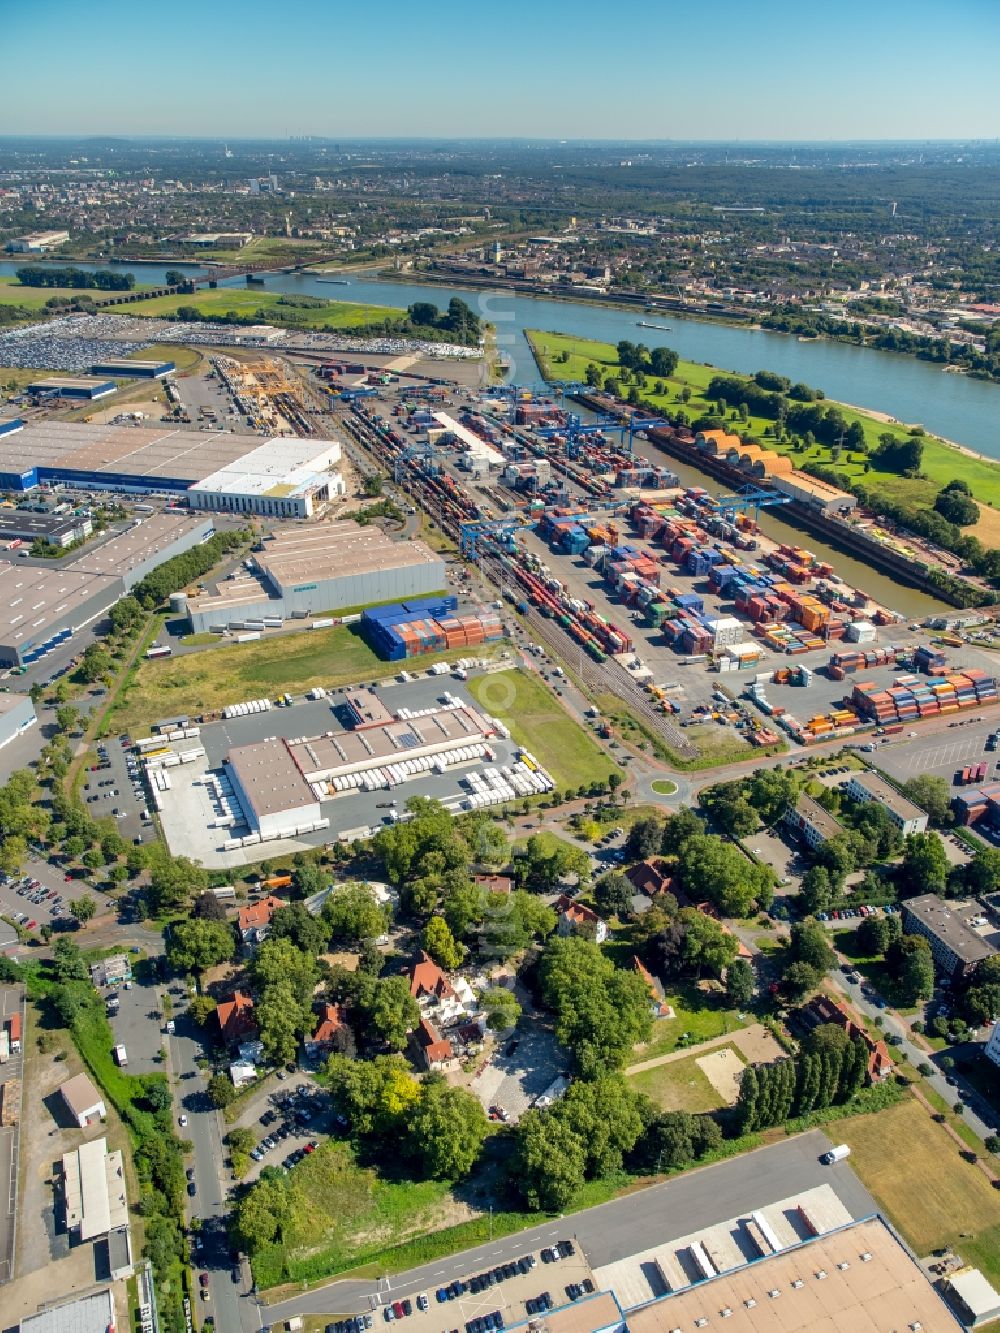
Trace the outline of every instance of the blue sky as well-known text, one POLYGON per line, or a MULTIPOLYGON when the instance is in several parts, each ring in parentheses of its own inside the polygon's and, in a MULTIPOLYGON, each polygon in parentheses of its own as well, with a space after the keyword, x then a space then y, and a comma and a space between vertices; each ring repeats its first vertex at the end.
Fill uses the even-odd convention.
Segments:
POLYGON ((480 2, 471 0, 131 0, 0 0, 0 32, 6 54, 0 86, 0 133, 108 133, 284 137, 288 134, 739 139, 943 138, 1000 136, 1000 2, 994 0, 705 0, 699 4, 662 0, 480 2))

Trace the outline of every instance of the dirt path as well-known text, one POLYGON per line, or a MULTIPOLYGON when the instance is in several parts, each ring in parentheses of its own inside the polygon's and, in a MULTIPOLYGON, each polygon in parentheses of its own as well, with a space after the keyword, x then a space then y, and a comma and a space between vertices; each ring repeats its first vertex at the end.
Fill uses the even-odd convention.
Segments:
POLYGON ((778 1058, 783 1052, 778 1042, 762 1024, 754 1025, 723 1034, 694 1046, 684 1047, 670 1053, 631 1065, 624 1070, 627 1075, 635 1074, 708 1051, 718 1046, 733 1045, 751 1062, 765 1062, 778 1058))

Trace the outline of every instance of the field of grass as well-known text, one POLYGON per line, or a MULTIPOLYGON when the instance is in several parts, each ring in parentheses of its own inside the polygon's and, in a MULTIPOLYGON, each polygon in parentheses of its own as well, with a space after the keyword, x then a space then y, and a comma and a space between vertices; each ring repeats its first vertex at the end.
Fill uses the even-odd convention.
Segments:
MULTIPOLYGON (((73 300, 79 297, 92 297, 95 301, 103 299, 111 293, 93 288, 34 287, 21 285, 14 275, 1 275, 0 280, 0 304, 22 306, 32 311, 45 312, 46 303, 53 298, 73 300)), ((37 376, 37 370, 31 373, 37 376)), ((138 285, 136 290, 142 290, 138 285)))
POLYGON ((668 779, 657 779, 651 784, 651 788, 656 794, 667 796, 674 794, 677 790, 677 784, 668 779))
POLYGON ((586 731, 569 716, 539 679, 520 670, 512 670, 475 678, 469 682, 470 692, 488 713, 502 721, 510 730, 514 741, 526 747, 549 772, 558 786, 576 788, 596 782, 604 782, 617 767, 586 731))
MULTIPOLYGON (((950 480, 966 480, 978 503, 1000 505, 1000 465, 972 457, 929 435, 925 437, 922 469, 928 480, 911 480, 872 469, 865 475, 863 460, 845 450, 835 466, 850 477, 863 478, 866 485, 879 485, 891 498, 931 504, 938 490, 950 480)), ((546 378, 584 381, 587 365, 597 364, 604 376, 618 372, 617 350, 610 344, 550 332, 530 331, 526 334, 546 378), (565 353, 568 360, 556 360, 565 353)), ((681 360, 674 376, 664 382, 666 391, 662 396, 652 393, 658 377, 650 376, 641 394, 662 410, 686 411, 690 420, 714 410, 714 403, 704 396, 711 378, 720 373, 746 379, 721 367, 681 360), (681 396, 685 389, 691 392, 686 404, 681 396)), ((733 419, 728 428, 779 452, 790 453, 798 466, 807 462, 832 464, 829 447, 817 444, 807 451, 796 451, 788 444, 778 444, 763 432, 774 423, 751 414, 746 423, 733 419)), ((838 406, 847 423, 860 422, 869 448, 876 447, 880 435, 888 432, 898 438, 907 438, 906 428, 830 400, 829 404, 838 406)))
POLYGON ((659 1019, 654 1024, 650 1041, 636 1050, 634 1063, 641 1063, 687 1046, 693 1046, 748 1025, 750 1019, 740 1019, 736 1011, 727 1007, 723 997, 705 994, 692 984, 681 990, 665 993, 665 1000, 674 1008, 675 1017, 671 1019, 659 1019))
MULTIPOLYGON (((643 1093, 664 1110, 701 1113, 715 1110, 726 1104, 697 1063, 699 1055, 694 1053, 688 1057, 628 1076, 629 1082, 636 1091, 643 1093)), ((739 1055, 736 1045, 713 1047, 713 1051, 728 1049, 739 1055)))
POLYGON ((979 1168, 963 1160, 956 1145, 916 1100, 910 1098, 878 1114, 845 1119, 838 1123, 837 1135, 852 1148, 851 1165, 898 1229, 921 1257, 939 1247, 952 1246, 968 1260, 980 1265, 987 1277, 996 1282, 1000 1274, 1000 1193, 993 1190, 979 1168))
MULTIPOLYGON (((287 310, 309 328, 345 329, 390 319, 396 322, 406 313, 382 306, 329 300, 318 306, 281 305, 282 294, 255 288, 222 288, 200 290, 193 294, 178 294, 147 299, 128 306, 128 315, 147 316, 173 315, 180 306, 193 306, 208 317, 233 313, 242 315, 259 313, 262 322, 268 322, 273 311, 287 310)), ((279 323, 280 315, 274 318, 279 323)))

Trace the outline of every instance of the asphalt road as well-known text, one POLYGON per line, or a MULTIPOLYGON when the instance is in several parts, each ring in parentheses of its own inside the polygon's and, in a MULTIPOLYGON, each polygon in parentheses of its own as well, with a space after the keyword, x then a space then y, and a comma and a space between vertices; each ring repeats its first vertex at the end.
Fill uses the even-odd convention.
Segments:
MULTIPOLYGON (((0 1284, 10 1281, 13 1277, 15 1262, 17 1195, 19 1164, 19 1125, 0 1129, 0 1284)), ((24 1014, 23 997, 20 986, 0 986, 0 1026, 6 1023, 11 1014, 20 1010, 23 1024, 24 1014)), ((0 1070, 0 1084, 23 1077, 23 1054, 14 1052, 0 1070)))
POLYGON ((189 1217, 200 1219, 203 1242, 202 1254, 194 1261, 195 1270, 208 1272, 211 1297, 209 1303, 196 1296, 202 1320, 209 1312, 214 1315, 217 1328, 227 1333, 260 1328, 256 1304, 248 1295, 249 1280, 245 1268, 239 1285, 231 1281, 232 1261, 226 1229, 228 1209, 227 1188, 223 1180, 224 1148, 219 1114, 209 1103, 206 1092, 206 1081, 195 1062, 204 1047, 200 1031, 189 1017, 181 996, 172 992, 176 1033, 169 1041, 171 1067, 177 1080, 175 1092, 175 1112, 188 1115, 188 1124, 176 1132, 192 1143, 192 1153, 187 1162, 195 1171, 196 1195, 188 1201, 189 1217))
MULTIPOLYGON (((892 1034, 901 1038, 901 1045, 889 1047, 891 1056, 898 1052, 914 1065, 929 1064, 934 1067, 939 1056, 916 1045, 905 1022, 890 1009, 881 1007, 866 996, 863 986, 852 982, 839 969, 831 974, 857 1010, 871 1020, 879 1019, 886 1035, 892 1034)), ((961 1093, 965 1106, 962 1118, 981 1140, 992 1135, 1000 1125, 1000 1118, 957 1072, 952 1075, 956 1082, 949 1084, 944 1074, 935 1072, 927 1081, 931 1088, 952 1107, 961 1093)))
POLYGON ((576 1238, 593 1268, 599 1267, 646 1250, 655 1240, 663 1243, 829 1182, 855 1219, 874 1214, 876 1205, 846 1162, 825 1168, 818 1157, 832 1145, 823 1133, 816 1130, 790 1140, 702 1170, 692 1171, 665 1183, 565 1218, 556 1219, 493 1243, 379 1281, 339 1281, 264 1309, 264 1317, 272 1327, 299 1314, 337 1315, 357 1313, 383 1301, 437 1288, 456 1279, 533 1251, 562 1238, 576 1238))

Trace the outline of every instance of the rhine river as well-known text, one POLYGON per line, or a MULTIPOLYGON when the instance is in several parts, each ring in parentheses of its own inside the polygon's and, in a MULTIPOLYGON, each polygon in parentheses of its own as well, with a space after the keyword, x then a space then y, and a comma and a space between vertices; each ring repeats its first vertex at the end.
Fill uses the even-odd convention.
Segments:
MULTIPOLYGON (((514 293, 380 279, 372 270, 346 274, 346 283, 332 283, 307 273, 265 273, 263 290, 403 308, 418 300, 428 300, 443 308, 454 295, 460 297, 496 328, 498 347, 510 359, 509 381, 527 384, 539 381, 538 371, 524 335, 526 329, 554 330, 614 344, 622 339, 672 347, 684 358, 747 374, 765 368, 822 389, 828 397, 889 414, 906 423, 921 423, 927 430, 1000 460, 999 385, 943 371, 915 358, 823 340, 800 342, 794 337, 661 313, 651 314, 587 303, 532 297, 514 293), (670 326, 667 332, 637 327, 640 317, 670 326)), ((829 559, 848 582, 864 588, 881 603, 911 616, 923 615, 943 605, 927 594, 908 588, 786 522, 774 511, 761 515, 761 527, 772 539, 808 545, 822 559, 829 559)), ((200 267, 188 265, 136 264, 131 268, 140 284, 163 284, 167 267, 200 273, 200 267)), ((685 484, 706 484, 717 491, 719 483, 672 459, 668 463, 685 484)), ((0 274, 12 274, 19 264, 0 260, 0 274)), ((243 287, 243 278, 231 278, 221 285, 243 287)), ((115 271, 129 270, 129 265, 115 266, 115 271)), ((88 270, 99 266, 78 264, 88 270)))

